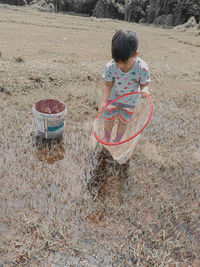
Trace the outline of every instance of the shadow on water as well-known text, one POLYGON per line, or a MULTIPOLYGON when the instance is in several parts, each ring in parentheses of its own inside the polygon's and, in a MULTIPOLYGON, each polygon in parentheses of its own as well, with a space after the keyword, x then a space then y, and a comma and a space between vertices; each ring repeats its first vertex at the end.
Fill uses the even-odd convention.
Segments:
POLYGON ((46 139, 37 135, 33 130, 30 135, 30 141, 32 145, 32 146, 37 148, 36 155, 37 156, 39 160, 44 161, 50 164, 52 164, 55 162, 63 159, 65 154, 65 146, 63 142, 63 138, 61 137, 53 139, 46 139))
POLYGON ((93 151, 88 154, 85 160, 86 163, 89 167, 85 173, 87 181, 87 188, 94 198, 99 198, 103 199, 112 192, 116 190, 120 190, 120 189, 126 181, 129 176, 129 161, 125 164, 121 165, 113 159, 110 153, 102 146, 98 146, 96 150, 93 151))

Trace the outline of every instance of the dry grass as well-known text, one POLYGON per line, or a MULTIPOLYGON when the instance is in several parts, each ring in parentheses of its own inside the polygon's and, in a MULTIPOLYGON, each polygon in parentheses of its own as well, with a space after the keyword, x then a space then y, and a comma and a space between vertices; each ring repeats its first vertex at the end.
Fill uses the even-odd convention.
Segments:
POLYGON ((200 87, 199 71, 200 63, 199 37, 188 33, 184 33, 105 19, 85 18, 59 14, 40 13, 26 8, 8 9, 0 8, 1 55, 0 86, 1 129, 0 186, 0 265, 7 266, 142 266, 200 266, 200 243, 199 215, 200 195, 200 149, 199 145, 200 119, 199 109, 200 87), (150 125, 146 128, 138 145, 129 163, 121 166, 114 162, 108 153, 99 147, 93 152, 91 148, 90 136, 100 97, 101 73, 105 63, 110 57, 110 40, 115 30, 121 27, 133 29, 138 32, 140 39, 140 51, 144 59, 149 62, 152 78, 151 94, 154 104, 154 115, 150 125), (31 109, 34 102, 45 96, 63 100, 68 105, 68 114, 63 141, 53 143, 39 142, 34 138, 31 109))
POLYGON ((190 32, 196 35, 200 35, 200 23, 197 23, 194 17, 191 17, 186 23, 178 26, 173 29, 178 30, 184 32, 186 32, 184 31, 190 32))

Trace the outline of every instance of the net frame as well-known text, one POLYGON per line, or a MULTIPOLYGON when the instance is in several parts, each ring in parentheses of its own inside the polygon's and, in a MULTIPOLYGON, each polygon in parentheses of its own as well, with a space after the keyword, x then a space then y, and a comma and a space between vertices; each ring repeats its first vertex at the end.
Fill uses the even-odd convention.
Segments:
MULTIPOLYGON (((153 103, 148 93, 142 92, 131 92, 120 96, 113 100, 108 103, 105 108, 116 101, 117 100, 123 97, 130 95, 138 94, 143 95, 145 95, 149 101, 150 105, 150 110, 149 115, 146 121, 141 129, 137 131, 134 135, 130 137, 125 140, 119 142, 113 143, 105 142, 100 139, 97 135, 95 129, 93 133, 98 142, 99 142, 104 145, 111 146, 119 145, 127 142, 134 138, 142 132, 150 121, 153 113, 153 103)), ((102 113, 106 110, 102 110, 104 111, 101 111, 97 114, 96 119, 97 120, 101 113, 102 113)))

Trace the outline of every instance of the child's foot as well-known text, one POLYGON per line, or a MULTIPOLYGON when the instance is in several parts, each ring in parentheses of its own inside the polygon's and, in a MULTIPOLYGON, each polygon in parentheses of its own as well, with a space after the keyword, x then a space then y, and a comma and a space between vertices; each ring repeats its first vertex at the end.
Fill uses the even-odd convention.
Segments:
POLYGON ((115 138, 113 142, 116 143, 121 141, 122 135, 121 135, 117 133, 115 138))
POLYGON ((110 138, 109 138, 105 136, 102 138, 102 140, 103 142, 108 143, 110 142, 110 138))

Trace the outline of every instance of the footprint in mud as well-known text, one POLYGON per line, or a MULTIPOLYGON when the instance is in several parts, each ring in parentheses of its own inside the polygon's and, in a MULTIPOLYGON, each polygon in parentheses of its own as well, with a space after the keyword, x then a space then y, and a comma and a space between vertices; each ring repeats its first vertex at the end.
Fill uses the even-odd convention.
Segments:
POLYGON ((129 176, 129 161, 125 164, 121 165, 114 160, 110 154, 104 147, 98 146, 95 151, 90 152, 87 156, 85 160, 87 168, 85 175, 86 184, 87 188, 94 198, 99 197, 103 199, 110 196, 115 198, 118 194, 118 201, 122 201, 120 194, 124 184, 129 176))
POLYGON ((63 159, 65 154, 65 147, 61 137, 54 139, 48 139, 42 138, 39 136, 33 131, 32 133, 31 131, 30 139, 32 146, 37 148, 36 155, 37 156, 39 160, 44 161, 50 164, 52 164, 55 162, 63 159))

